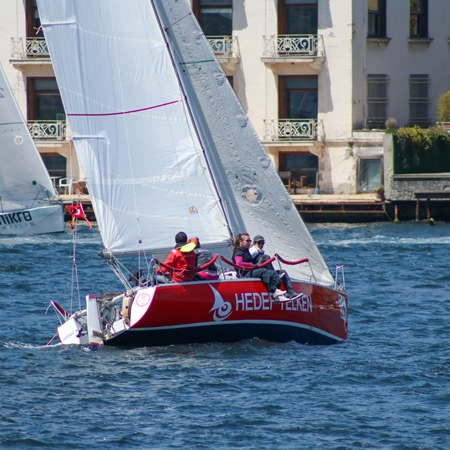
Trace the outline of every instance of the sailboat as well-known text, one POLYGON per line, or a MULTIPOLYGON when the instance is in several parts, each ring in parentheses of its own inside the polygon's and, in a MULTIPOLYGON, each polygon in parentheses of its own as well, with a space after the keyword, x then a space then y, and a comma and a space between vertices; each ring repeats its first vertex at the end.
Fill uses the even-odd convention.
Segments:
POLYGON ((85 175, 104 248, 101 255, 123 284, 123 292, 87 295, 86 308, 73 312, 52 301, 60 321, 57 332, 62 344, 143 346, 211 342, 234 342, 255 337, 269 341, 320 344, 338 343, 347 340, 347 297, 342 265, 333 276, 296 209, 195 18, 186 0, 37 0, 39 13, 79 160, 85 175), (231 258, 231 244, 235 235, 243 232, 265 235, 267 252, 276 256, 278 264, 287 268, 299 298, 288 302, 277 302, 258 279, 237 277, 231 258), (212 252, 220 273, 219 280, 159 283, 155 271, 174 245, 174 237, 180 230, 201 240, 203 246, 212 252), (131 268, 123 262, 134 259, 146 275, 147 284, 132 287, 128 281, 131 268))
POLYGON ((47 233, 62 232, 64 228, 64 221, 62 205, 59 197, 56 193, 47 170, 30 134, 8 82, 2 66, 0 65, 0 209, 0 235, 30 235, 47 233))

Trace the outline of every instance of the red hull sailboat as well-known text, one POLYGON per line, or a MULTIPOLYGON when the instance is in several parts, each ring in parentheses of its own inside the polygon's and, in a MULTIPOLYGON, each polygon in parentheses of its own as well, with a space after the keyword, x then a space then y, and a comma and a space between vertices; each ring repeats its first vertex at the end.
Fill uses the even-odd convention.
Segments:
POLYGON ((56 301, 52 302, 60 319, 58 334, 63 344, 81 344, 141 346, 204 342, 229 342, 256 337, 278 342, 293 341, 311 344, 330 344, 347 340, 347 298, 342 265, 333 276, 300 216, 197 22, 186 0, 93 0, 86 2, 71 0, 37 0, 40 17, 79 160, 84 173, 104 246, 101 255, 123 284, 123 293, 88 295, 85 310, 67 312, 56 301), (280 269, 286 266, 299 297, 281 303, 273 298, 259 278, 239 278, 240 267, 230 262, 233 236, 244 233, 265 235, 266 251, 276 257, 280 269), (173 247, 173 237, 181 229, 190 237, 200 237, 201 245, 219 258, 219 280, 179 282, 158 282, 155 271, 173 247), (129 258, 145 273, 147 281, 136 287, 129 285, 129 258))

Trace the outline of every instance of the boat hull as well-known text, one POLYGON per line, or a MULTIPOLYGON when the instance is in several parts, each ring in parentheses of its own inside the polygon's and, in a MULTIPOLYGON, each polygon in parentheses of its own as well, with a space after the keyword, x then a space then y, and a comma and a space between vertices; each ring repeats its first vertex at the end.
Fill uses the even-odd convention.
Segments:
POLYGON ((130 312, 130 328, 104 341, 105 345, 146 346, 214 342, 235 342, 256 337, 270 341, 279 342, 295 341, 304 344, 332 344, 345 341, 348 335, 347 316, 347 296, 342 292, 314 284, 294 282, 295 291, 304 293, 299 299, 287 302, 275 302, 259 279, 243 279, 208 282, 171 284, 137 290, 130 312))
POLYGON ((64 232, 64 219, 62 205, 56 204, 54 205, 47 205, 4 213, 0 213, 0 235, 20 235, 25 236, 37 234, 64 232))

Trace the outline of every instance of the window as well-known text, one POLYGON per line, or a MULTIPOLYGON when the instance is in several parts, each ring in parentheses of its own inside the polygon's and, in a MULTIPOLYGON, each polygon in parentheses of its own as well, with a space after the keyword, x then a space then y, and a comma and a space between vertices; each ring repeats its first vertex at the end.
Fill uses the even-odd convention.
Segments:
POLYGON ((359 192, 373 192, 375 188, 383 184, 382 182, 381 159, 379 158, 369 158, 365 159, 359 159, 359 192))
POLYGON ((26 17, 27 37, 44 37, 43 32, 41 28, 41 24, 39 16, 37 7, 36 0, 27 0, 26 7, 26 17))
POLYGON ((428 38, 428 0, 410 0, 410 37, 415 38, 428 38))
POLYGON ((309 187, 316 188, 316 181, 318 170, 318 157, 310 152, 296 153, 286 153, 280 152, 279 157, 279 163, 280 171, 290 171, 293 177, 298 181, 297 186, 302 187, 309 187))
POLYGON ((65 157, 58 154, 41 154, 44 163, 51 177, 58 178, 56 177, 65 178, 66 176, 66 163, 67 161, 65 157))
POLYGON ((368 37, 378 37, 382 38, 386 37, 386 0, 368 0, 368 37))
POLYGON ((318 31, 318 0, 278 0, 279 7, 278 18, 278 33, 286 35, 309 35, 311 34, 316 35, 318 31))
POLYGON ((280 102, 279 112, 280 118, 297 119, 317 119, 318 111, 318 81, 317 76, 305 76, 301 77, 279 76, 280 102))
POLYGON ((194 0, 193 5, 193 11, 203 31, 206 36, 232 36, 232 0, 194 0))
POLYGON ((65 120, 65 113, 55 78, 28 78, 28 114, 30 120, 45 120, 49 121, 60 120, 65 120))
POLYGON ((367 81, 367 104, 368 108, 367 117, 367 126, 379 126, 384 127, 387 116, 388 94, 388 83, 389 79, 388 75, 382 74, 369 74, 367 81))
POLYGON ((409 125, 429 125, 431 121, 428 115, 429 103, 430 103, 428 95, 429 87, 429 79, 428 75, 410 75, 409 80, 409 125))

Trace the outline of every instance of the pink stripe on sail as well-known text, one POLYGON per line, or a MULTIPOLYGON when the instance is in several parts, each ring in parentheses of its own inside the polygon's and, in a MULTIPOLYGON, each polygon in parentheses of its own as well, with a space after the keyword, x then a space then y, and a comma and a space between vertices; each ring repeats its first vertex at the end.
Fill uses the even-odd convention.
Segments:
POLYGON ((166 106, 177 103, 181 100, 176 100, 171 102, 170 102, 145 108, 127 111, 120 112, 106 113, 91 113, 71 114, 67 114, 67 116, 110 116, 119 115, 130 114, 139 112, 149 110, 166 106))

